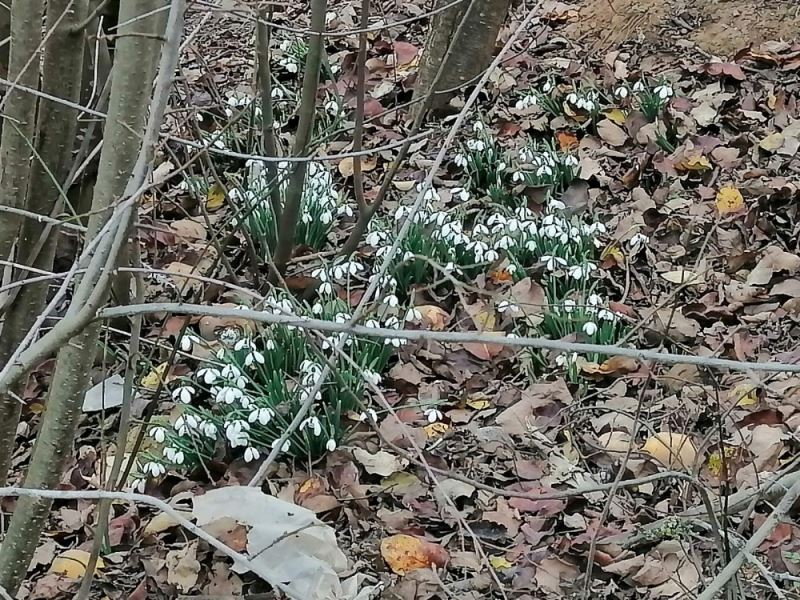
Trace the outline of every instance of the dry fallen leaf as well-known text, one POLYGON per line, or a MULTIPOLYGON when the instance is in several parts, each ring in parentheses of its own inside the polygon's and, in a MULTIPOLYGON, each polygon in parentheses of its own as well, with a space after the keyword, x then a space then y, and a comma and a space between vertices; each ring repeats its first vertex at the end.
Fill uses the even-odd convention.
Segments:
POLYGON ((402 471, 408 464, 408 460, 404 458, 398 457, 386 451, 379 451, 374 454, 360 448, 353 448, 353 457, 362 465, 368 473, 387 477, 398 471, 402 471))
POLYGON ((430 329, 436 331, 440 331, 444 330, 450 319, 450 315, 443 309, 435 305, 421 305, 414 307, 421 313, 423 323, 430 329))
POLYGON ((381 554, 392 571, 400 575, 404 575, 412 571, 423 568, 428 568, 432 565, 443 567, 447 562, 449 557, 445 549, 439 545, 414 536, 403 534, 399 534, 383 539, 381 543, 381 554))
POLYGON ((679 269, 662 273, 661 274, 662 278, 672 283, 688 285, 698 285, 703 283, 704 279, 702 275, 686 269, 679 269))
POLYGON ((781 133, 777 132, 769 135, 762 139, 759 143, 759 147, 768 152, 774 152, 780 149, 783 145, 785 141, 785 136, 781 133))
POLYGON ((206 209, 210 211, 214 211, 220 208, 224 205, 226 197, 225 191, 219 183, 215 183, 209 187, 206 202, 206 209))
MULTIPOLYGON (((84 576, 90 555, 88 551, 77 549, 69 549, 61 554, 53 560, 49 570, 50 573, 59 574, 71 579, 79 579, 84 576)), ((95 576, 105 567, 103 559, 98 557, 95 569, 95 576)))
POLYGON ((620 126, 608 119, 604 119, 597 123, 597 131, 602 140, 615 147, 623 146, 628 140, 628 134, 620 126))
POLYGON ((745 206, 743 197, 741 193, 736 187, 731 186, 721 187, 716 196, 716 200, 715 204, 720 215, 726 215, 740 212, 745 206))
POLYGON ((156 390, 161 382, 164 378, 170 365, 168 361, 166 361, 154 368, 147 374, 141 378, 140 383, 143 387, 149 390, 156 390))
MULTIPOLYGON (((353 177, 354 171, 354 157, 346 157, 341 160, 338 166, 338 169, 341 175, 345 178, 353 177)), ((377 157, 361 157, 361 172, 369 172, 375 169, 377 165, 377 157)))
POLYGON ((642 447, 642 451, 648 454, 667 468, 676 468, 691 469, 696 461, 697 453, 694 444, 689 436, 684 434, 668 432, 659 432, 649 438, 642 447))

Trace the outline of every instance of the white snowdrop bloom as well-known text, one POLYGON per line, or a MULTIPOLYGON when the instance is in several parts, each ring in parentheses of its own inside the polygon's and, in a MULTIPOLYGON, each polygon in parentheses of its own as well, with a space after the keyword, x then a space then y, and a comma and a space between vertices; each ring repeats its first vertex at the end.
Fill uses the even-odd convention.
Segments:
MULTIPOLYGON (((286 452, 290 451, 291 445, 290 440, 287 439, 283 444, 281 447, 281 451, 286 452)), ((271 447, 274 449, 278 447, 280 440, 279 438, 274 440, 271 444, 271 447)))
POLYGON ((503 161, 502 160, 497 163, 496 168, 497 172, 504 172, 507 168, 507 164, 503 161))
POLYGON ((321 283, 317 290, 317 294, 321 296, 328 296, 333 294, 333 288, 331 282, 326 281, 321 283))
POLYGON ((218 430, 216 426, 212 421, 208 420, 203 420, 199 425, 198 429, 202 435, 208 438, 212 439, 216 439, 218 435, 218 430))
POLYGON ((275 86, 274 88, 273 86, 271 93, 271 97, 274 99, 281 99, 285 96, 284 91, 281 87, 275 86))
POLYGON ((524 182, 525 180, 525 172, 523 171, 516 171, 512 174, 511 178, 513 183, 517 183, 524 182))
POLYGON ((483 224, 479 223, 474 226, 472 233, 474 235, 484 236, 488 237, 490 235, 490 231, 488 227, 483 224))
POLYGON ((165 447, 162 452, 162 455, 170 462, 174 464, 179 465, 183 464, 185 460, 185 456, 183 451, 177 448, 169 447, 165 447))
POLYGON ((484 141, 479 139, 471 139, 467 141, 467 148, 474 152, 482 152, 486 149, 486 145, 484 141))
POLYGON ((522 223, 516 218, 509 218, 506 225, 506 230, 510 233, 514 233, 522 229, 522 223))
POLYGON ((313 221, 313 217, 310 212, 303 212, 301 215, 301 220, 304 224, 308 224, 312 222, 313 221))
POLYGON ((378 422, 378 415, 374 409, 369 408, 359 414, 359 422, 378 422))
POLYGON ((322 433, 322 425, 317 417, 313 416, 306 419, 299 424, 298 430, 301 431, 306 428, 310 429, 315 437, 319 437, 322 433))
POLYGON ((564 158, 564 164, 569 167, 573 168, 578 166, 579 165, 579 161, 577 157, 573 155, 569 155, 564 158))
POLYGON ((526 163, 530 163, 534 161, 535 155, 532 149, 526 147, 522 147, 518 152, 518 157, 521 162, 526 163))
POLYGON ((463 154, 459 153, 455 155, 454 159, 454 163, 457 167, 461 167, 462 168, 467 166, 468 164, 468 160, 466 156, 463 154))
POLYGON ((327 225, 331 223, 333 219, 333 213, 330 211, 325 210, 327 211, 320 212, 319 219, 322 224, 327 225))
POLYGON ((396 348, 398 348, 406 344, 408 340, 401 338, 384 338, 384 345, 390 345, 396 348))
POLYGON ((511 263, 506 266, 505 269, 509 274, 513 274, 517 271, 517 267, 515 264, 511 263))
POLYGON ((575 363, 577 361, 578 357, 577 353, 572 353, 571 355, 561 354, 556 357, 555 361, 557 366, 562 367, 575 363))
POLYGON ((667 84, 663 84, 656 87, 654 91, 663 101, 673 96, 674 92, 672 86, 667 84))
POLYGON ((393 294, 389 294, 383 298, 382 303, 388 306, 393 308, 399 306, 399 300, 397 296, 393 294))
POLYGON ((241 376, 241 370, 235 365, 231 364, 227 364, 221 369, 220 373, 223 378, 230 379, 235 379, 241 376))
POLYGON ((553 172, 552 168, 547 165, 543 165, 538 168, 536 172, 536 176, 540 177, 547 176, 552 176, 553 172))
POLYGON ((465 188, 461 187, 455 187, 451 189, 451 195, 459 199, 460 201, 465 202, 470 199, 470 194, 465 188))
POLYGON ((565 299, 562 304, 562 309, 563 307, 564 312, 568 313, 568 314, 573 312, 574 308, 576 307, 576 303, 574 300, 570 299, 565 299))
POLYGON ((245 450, 244 455, 244 459, 246 463, 247 463, 260 459, 260 452, 256 448, 252 446, 248 446, 245 450))
POLYGON ((405 251, 402 255, 401 260, 403 262, 408 262, 414 259, 415 258, 415 254, 413 252, 409 251, 405 251))
POLYGON ((547 80, 543 85, 542 89, 544 93, 548 93, 553 90, 554 85, 551 81, 547 80))
POLYGON ((254 342, 248 338, 243 338, 235 343, 233 347, 234 351, 240 351, 246 348, 254 350, 256 347, 254 342))
POLYGON ((429 408, 424 411, 424 415, 429 423, 434 423, 443 419, 443 415, 442 412, 435 408, 429 408))
POLYGON ((623 86, 620 86, 614 90, 614 94, 617 98, 624 99, 628 97, 629 93, 629 91, 627 87, 623 86))
POLYGON ((515 242, 514 239, 507 235, 504 235, 495 242, 494 247, 497 249, 506 250, 510 248, 515 246, 515 242))
POLYGON ((636 82, 633 86, 633 91, 636 92, 641 92, 645 90, 645 88, 644 84, 641 80, 636 82))
POLYGON ((483 123, 479 121, 477 121, 472 125, 473 132, 477 132, 475 133, 482 132, 485 128, 485 127, 483 123))
POLYGON ((388 236, 386 233, 379 231, 375 231, 370 233, 366 236, 365 241, 369 245, 374 247, 381 246, 387 240, 388 236))
POLYGON ((180 436, 185 436, 198 427, 199 423, 198 419, 194 415, 188 414, 183 414, 178 417, 175 422, 173 427, 180 436))
POLYGON ((399 329, 401 324, 399 320, 396 316, 389 316, 384 323, 387 328, 399 329))
POLYGON ((559 236, 561 231, 560 227, 554 224, 546 225, 541 229, 542 234, 551 239, 555 238, 559 236))
POLYGON ((381 383, 382 379, 381 375, 379 373, 372 371, 368 369, 363 369, 363 376, 364 380, 374 386, 378 386, 381 383))
POLYGON ((604 303, 603 298, 599 295, 595 293, 589 295, 587 299, 587 303, 591 306, 600 306, 604 303))
POLYGON ((402 220, 409 211, 409 207, 401 205, 395 211, 394 215, 394 219, 398 222, 402 220))
POLYGON ((150 461, 144 465, 142 470, 144 475, 148 475, 152 477, 158 477, 166 473, 166 468, 160 463, 150 461))
POLYGON ((493 262, 498 260, 499 259, 499 255, 497 251, 491 248, 484 253, 484 258, 486 262, 493 262))
POLYGON ((574 92, 571 93, 566 96, 566 100, 567 102, 573 105, 577 105, 577 104, 579 100, 579 96, 574 92))
POLYGON ((163 443, 166 438, 167 432, 166 428, 161 426, 150 428, 149 433, 150 437, 154 439, 157 443, 163 443))
POLYGON ((191 334, 187 334, 182 336, 180 342, 180 347, 184 352, 188 352, 192 350, 193 344, 198 343, 201 341, 199 337, 191 334))
POLYGON ((420 321, 422 318, 422 314, 417 308, 412 306, 413 307, 408 308, 405 314, 404 320, 408 322, 416 321, 420 321))
POLYGON ((567 265, 567 261, 560 257, 552 255, 543 255, 541 258, 542 262, 544 262, 546 267, 549 271, 554 271, 560 267, 567 265))
POLYGON ((339 115, 340 111, 339 104, 334 100, 330 100, 324 104, 324 109, 331 115, 335 117, 339 115))
POLYGON ((617 318, 616 314, 608 309, 603 308, 598 310, 597 315, 598 319, 603 320, 610 321, 614 322, 617 318))
POLYGON ((380 328, 380 324, 377 320, 373 319, 368 319, 365 323, 365 327, 370 328, 380 328))
POLYGON ((345 216, 351 219, 354 215, 354 212, 352 208, 349 204, 342 204, 337 209, 337 216, 345 216))
POLYGON ((496 307, 498 311, 502 314, 507 312, 516 313, 520 312, 520 308, 515 304, 507 300, 501 300, 496 307))
POLYGON ((636 233, 628 242, 629 247, 632 249, 636 249, 640 247, 643 247, 648 244, 649 240, 648 236, 641 233, 636 233))
POLYGON ((191 403, 193 397, 196 391, 194 387, 189 385, 185 385, 179 387, 172 391, 171 395, 173 399, 185 404, 191 403))
POLYGON ((197 371, 197 376, 201 378, 204 383, 210 385, 215 383, 220 377, 220 372, 218 369, 211 367, 206 367, 197 371))
POLYGON ((264 355, 260 352, 256 350, 252 350, 245 358, 244 363, 246 367, 251 367, 257 364, 265 365, 265 360, 264 355))
POLYGON ((269 408, 263 407, 252 410, 248 416, 248 423, 258 423, 262 425, 267 425, 271 421, 274 416, 274 412, 269 408))
POLYGON ((548 209, 555 211, 560 211, 565 209, 566 207, 565 203, 559 200, 551 199, 548 204, 548 209))
POLYGON ((326 443, 326 449, 327 451, 332 452, 336 450, 337 446, 336 441, 333 439, 329 439, 326 443))
POLYGON ((241 420, 234 420, 225 424, 225 434, 232 448, 240 446, 245 446, 249 445, 249 435, 250 425, 248 422, 241 420))
POLYGON ((591 272, 595 271, 597 267, 592 263, 588 262, 582 265, 576 265, 569 267, 568 272, 569 276, 576 280, 580 280, 586 278, 588 278, 591 272))
POLYGON ((220 387, 215 396, 215 401, 219 403, 230 405, 239 400, 245 395, 238 387, 227 387, 220 387))
POLYGON ((138 478, 131 481, 131 488, 134 493, 144 494, 146 490, 146 480, 144 479, 138 478))
POLYGON ((592 336, 598 331, 598 326, 594 322, 590 321, 584 324, 582 328, 583 332, 587 335, 592 336))

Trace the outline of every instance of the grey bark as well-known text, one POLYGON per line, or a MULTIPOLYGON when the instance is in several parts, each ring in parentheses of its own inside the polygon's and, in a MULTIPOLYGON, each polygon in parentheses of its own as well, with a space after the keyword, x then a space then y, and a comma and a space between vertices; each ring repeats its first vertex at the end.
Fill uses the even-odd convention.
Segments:
MULTIPOLYGON (((438 93, 438 92, 460 87, 475 79, 488 67, 494 54, 497 38, 510 6, 510 0, 487 0, 478 3, 477 9, 470 11, 457 40, 453 38, 468 7, 468 2, 462 2, 449 9, 434 15, 421 62, 415 94, 417 98, 423 98, 435 77, 452 40, 457 51, 452 53, 442 75, 436 83, 434 89, 436 93, 429 108, 438 111, 447 105, 454 92, 438 93)), ((450 0, 437 0, 436 7, 450 3, 450 0)))
MULTIPOLYGON (((138 20, 122 28, 113 69, 111 94, 98 175, 86 240, 91 240, 107 220, 114 205, 124 194, 139 153, 150 97, 155 62, 153 58, 159 51, 160 42, 150 37, 139 37, 136 33, 153 33, 160 18, 138 20)), ((66 461, 71 454, 82 398, 88 383, 88 376, 95 358, 100 324, 92 323, 59 351, 42 423, 24 483, 25 487, 51 488, 57 485, 66 461)), ((14 595, 23 580, 50 510, 51 501, 26 497, 17 506, 0 552, 0 585, 14 595)), ((76 93, 80 93, 80 73, 82 65, 83 35, 79 34, 70 37, 77 60, 76 93)), ((129 0, 121 4, 124 11, 134 10, 133 16, 141 15, 145 6, 151 8, 157 0, 129 0)), ((73 26, 86 18, 86 3, 82 2, 80 10, 71 15, 66 26, 73 26)), ((73 124, 72 135, 61 138, 60 142, 71 151, 75 132, 73 124)), ((65 5, 65 0, 49 0, 48 13, 54 5, 65 5)))

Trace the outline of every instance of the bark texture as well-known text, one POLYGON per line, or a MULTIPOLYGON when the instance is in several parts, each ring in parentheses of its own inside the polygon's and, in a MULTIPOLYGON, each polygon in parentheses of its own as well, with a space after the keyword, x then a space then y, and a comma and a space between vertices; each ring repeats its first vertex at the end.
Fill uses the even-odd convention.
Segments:
MULTIPOLYGON (((470 2, 462 2, 449 9, 434 15, 421 62, 415 94, 416 99, 423 98, 435 77, 451 43, 455 44, 456 51, 451 54, 445 69, 434 87, 436 92, 450 90, 464 85, 480 75, 489 65, 493 56, 498 35, 509 9, 511 0, 485 0, 480 2, 466 14, 470 6, 470 2), (461 20, 466 17, 466 21, 458 39, 453 39, 461 20)), ((434 110, 440 110, 447 105, 454 92, 436 93, 430 106, 434 110)), ((449 4, 452 0, 437 0, 436 6, 440 7, 449 4)))
MULTIPOLYGON (((121 5, 122 21, 134 20, 121 28, 114 67, 108 115, 106 121, 97 182, 95 187, 87 240, 91 240, 107 220, 114 204, 122 197, 139 153, 150 98, 155 62, 154 57, 159 51, 161 42, 151 37, 140 37, 137 33, 154 34, 162 18, 133 19, 163 4, 162 0, 127 0, 121 5)), ((72 446, 82 401, 96 353, 100 325, 92 323, 59 351, 40 432, 37 437, 24 485, 33 488, 52 488, 57 485, 67 459, 72 453, 72 446)), ((19 500, 0 552, 0 584, 11 594, 15 594, 24 578, 49 512, 52 501, 29 497, 19 500)), ((80 94, 80 71, 82 66, 83 34, 70 36, 77 59, 77 84, 74 91, 80 94)), ((67 27, 86 18, 85 2, 79 15, 71 15, 67 27)), ((61 138, 61 143, 71 150, 75 132, 73 128, 72 135, 61 138)), ((48 15, 53 5, 62 5, 68 2, 49 0, 48 15)))

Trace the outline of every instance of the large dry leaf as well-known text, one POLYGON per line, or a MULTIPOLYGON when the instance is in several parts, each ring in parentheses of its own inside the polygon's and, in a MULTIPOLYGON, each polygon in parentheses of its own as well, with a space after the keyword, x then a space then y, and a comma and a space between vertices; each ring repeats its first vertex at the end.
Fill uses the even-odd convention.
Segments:
POLYGON ((176 586, 180 591, 189 592, 196 586, 201 566, 196 557, 197 549, 197 539, 181 548, 169 551, 166 556, 167 578, 168 583, 176 586))
POLYGON ((694 443, 688 435, 670 432, 659 432, 650 437, 645 443, 641 450, 668 468, 692 469, 697 457, 697 453, 694 443))
POLYGON ((535 410, 557 402, 567 406, 572 403, 572 397, 564 380, 560 378, 551 382, 533 384, 523 392, 520 400, 503 411, 496 419, 497 424, 503 428, 504 432, 510 435, 523 435, 529 431, 535 417, 535 410))
MULTIPOLYGON (((68 549, 53 560, 49 570, 50 573, 62 575, 70 579, 81 579, 85 574, 89 559, 89 552, 79 549, 68 549)), ((98 575, 101 570, 105 567, 104 561, 98 557, 95 568, 95 575, 98 575)))
POLYGON ((123 377, 119 374, 114 374, 90 388, 85 392, 82 408, 83 412, 94 412, 111 409, 122 405, 123 401, 123 377))
MULTIPOLYGON (((338 166, 338 169, 341 175, 346 178, 352 177, 354 173, 354 157, 346 157, 341 160, 338 166)), ((377 157, 361 157, 361 171, 364 173, 369 172, 375 169, 377 165, 377 157)))
POLYGON ((423 568, 428 568, 434 565, 442 568, 447 562, 449 557, 445 549, 438 545, 418 537, 404 534, 398 534, 383 539, 381 543, 381 554, 392 571, 400 575, 404 575, 412 571, 423 568))
POLYGON ((608 119, 603 119, 597 123, 597 131, 599 136, 607 143, 615 147, 623 146, 628 141, 628 135, 623 128, 608 119))
POLYGON ((212 490, 193 499, 193 513, 199 525, 204 527, 222 518, 230 518, 249 528, 247 544, 248 564, 235 564, 234 570, 239 573, 251 570, 294 600, 360 600, 369 597, 370 589, 358 590, 358 574, 343 581, 338 577, 348 569, 347 559, 338 546, 333 529, 317 519, 312 511, 263 493, 257 488, 232 486, 212 490))
POLYGON ((360 448, 353 449, 353 457, 362 465, 368 473, 387 477, 398 471, 402 471, 408 464, 408 460, 404 458, 398 457, 386 451, 379 451, 374 454, 360 448))
POLYGON ((770 246, 765 250, 764 254, 755 267, 748 276, 746 283, 751 286, 764 285, 768 284, 775 273, 784 272, 794 276, 800 269, 800 257, 785 251, 775 246, 770 246))

